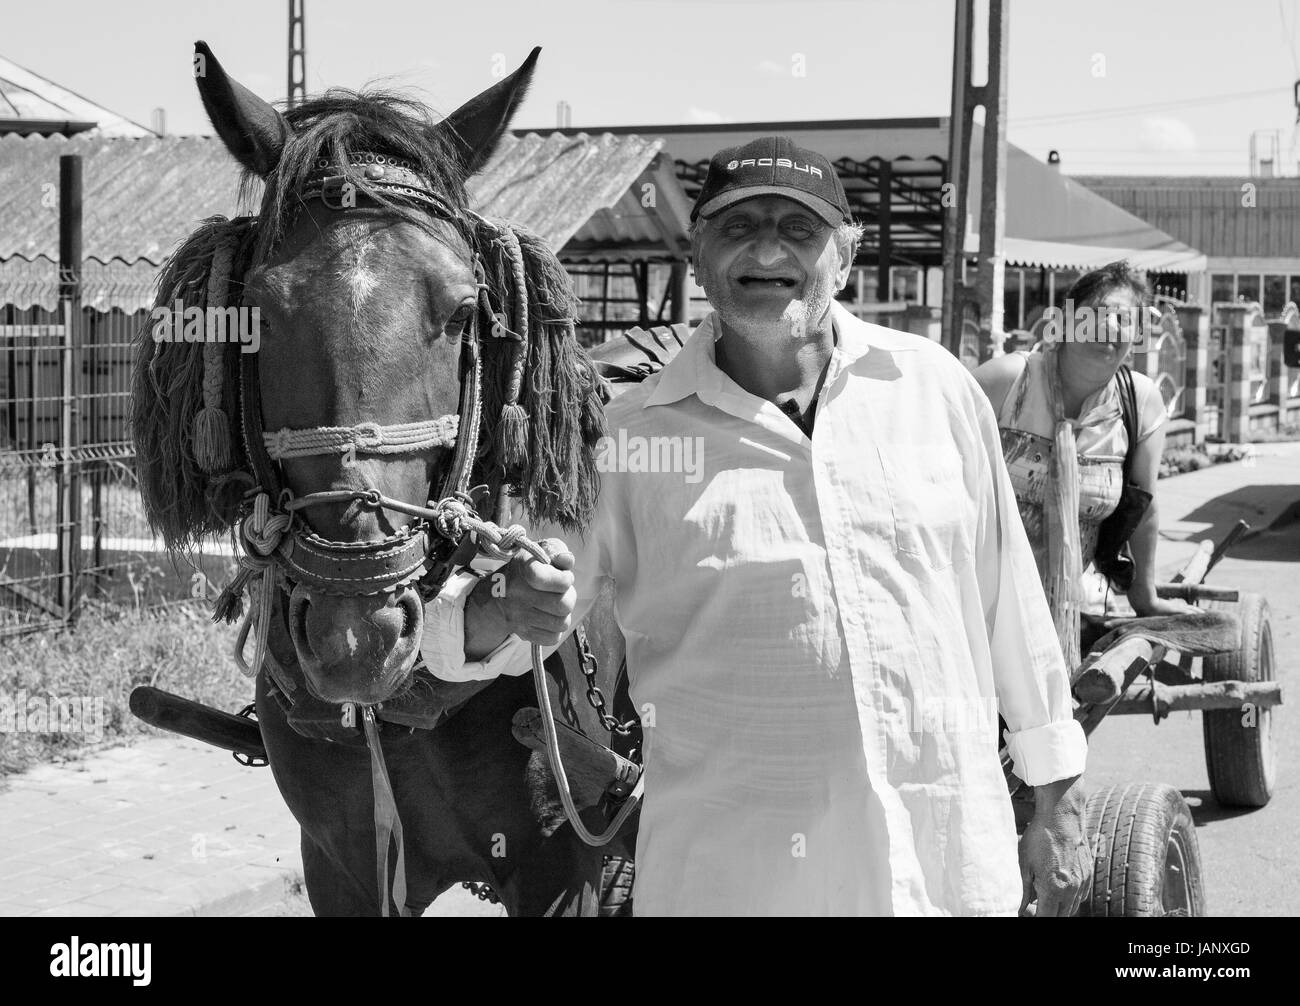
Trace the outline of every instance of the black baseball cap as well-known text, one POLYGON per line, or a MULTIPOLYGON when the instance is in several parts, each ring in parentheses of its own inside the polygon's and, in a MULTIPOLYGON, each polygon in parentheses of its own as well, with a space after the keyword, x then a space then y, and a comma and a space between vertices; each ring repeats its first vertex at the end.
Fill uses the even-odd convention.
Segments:
POLYGON ((700 217, 708 218, 737 203, 760 196, 773 195, 791 199, 806 206, 832 227, 849 219, 851 212, 845 191, 834 168, 826 158, 815 152, 798 147, 789 137, 765 135, 741 146, 720 150, 711 160, 704 185, 691 212, 691 222, 700 217))

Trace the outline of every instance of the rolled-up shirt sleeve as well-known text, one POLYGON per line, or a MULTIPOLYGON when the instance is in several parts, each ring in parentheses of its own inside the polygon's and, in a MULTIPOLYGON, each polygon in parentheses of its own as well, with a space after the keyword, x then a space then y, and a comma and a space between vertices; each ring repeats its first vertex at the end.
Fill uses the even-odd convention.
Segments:
POLYGON ((1002 455, 999 431, 993 411, 973 382, 981 454, 988 459, 989 476, 982 481, 976 561, 999 709, 1007 725, 1005 736, 1017 776, 1029 785, 1041 785, 1084 773, 1088 745, 1082 728, 1074 718, 1069 676, 1002 455))

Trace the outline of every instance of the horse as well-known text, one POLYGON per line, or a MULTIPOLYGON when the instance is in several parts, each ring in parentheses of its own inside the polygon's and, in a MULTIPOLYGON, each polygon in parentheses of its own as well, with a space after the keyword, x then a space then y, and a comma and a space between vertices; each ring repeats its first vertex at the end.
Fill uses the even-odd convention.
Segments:
MULTIPOLYGON (((217 600, 215 618, 244 619, 235 658, 255 680, 256 714, 276 784, 300 826, 305 886, 316 915, 420 914, 453 883, 486 884, 511 915, 591 915, 606 912, 626 910, 635 817, 605 850, 581 842, 560 806, 548 760, 517 740, 516 714, 537 702, 529 675, 458 683, 434 679, 420 660, 425 606, 453 574, 493 547, 465 529, 523 507, 529 522, 582 532, 600 490, 594 457, 609 389, 575 338, 576 299, 565 271, 541 239, 471 211, 464 183, 489 160, 528 89, 540 50, 535 48, 518 69, 437 122, 423 105, 391 92, 330 90, 281 112, 230 77, 205 42, 193 55, 199 94, 220 141, 243 168, 242 199, 261 202, 256 215, 208 219, 177 248, 160 276, 156 306, 177 313, 175 332, 148 325, 138 334, 132 380, 132 426, 146 515, 170 552, 185 557, 205 538, 228 535, 240 554, 240 571, 217 600), (258 339, 228 338, 232 318, 254 321, 258 339)), ((621 655, 607 608, 589 620, 598 666, 577 633, 545 664, 547 683, 568 725, 628 756, 639 740, 621 655), (575 670, 588 676, 587 701, 574 700, 575 670)))

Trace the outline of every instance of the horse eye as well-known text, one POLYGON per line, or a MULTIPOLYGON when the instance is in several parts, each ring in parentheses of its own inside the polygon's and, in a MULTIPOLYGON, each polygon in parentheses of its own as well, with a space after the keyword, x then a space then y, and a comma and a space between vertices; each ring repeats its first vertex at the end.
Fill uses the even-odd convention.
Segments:
POLYGON ((443 330, 447 336, 453 338, 459 338, 464 334, 473 317, 473 307, 469 305, 463 305, 451 316, 443 330))

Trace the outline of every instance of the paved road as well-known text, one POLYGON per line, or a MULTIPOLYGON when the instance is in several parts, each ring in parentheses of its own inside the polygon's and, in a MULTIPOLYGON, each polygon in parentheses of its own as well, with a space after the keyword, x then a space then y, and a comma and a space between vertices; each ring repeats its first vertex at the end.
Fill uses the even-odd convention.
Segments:
MULTIPOLYGON (((1300 915, 1300 884, 1295 883, 1300 854, 1295 837, 1300 828, 1300 719, 1294 707, 1300 703, 1300 674, 1294 673, 1300 658, 1300 519, 1246 541, 1216 568, 1207 582, 1262 593, 1270 602, 1276 659, 1290 706, 1275 709, 1274 737, 1281 751, 1276 793, 1267 808, 1247 812, 1220 807, 1209 792, 1199 712, 1177 712, 1156 727, 1147 716, 1119 716, 1104 721, 1093 736, 1087 780, 1092 787, 1137 780, 1164 782, 1180 788, 1192 809, 1197 824, 1209 912, 1215 916, 1300 915)), ((1219 533, 1253 506, 1264 516, 1275 515, 1286 500, 1300 501, 1300 444, 1264 447, 1253 466, 1231 465, 1162 481, 1159 488, 1162 526, 1168 529, 1159 551, 1161 569, 1172 572, 1194 548, 1193 541, 1219 533)))

